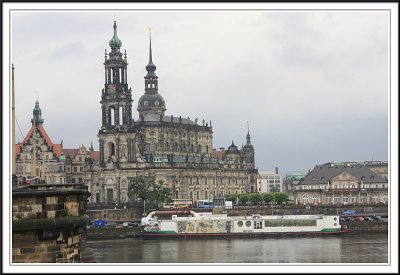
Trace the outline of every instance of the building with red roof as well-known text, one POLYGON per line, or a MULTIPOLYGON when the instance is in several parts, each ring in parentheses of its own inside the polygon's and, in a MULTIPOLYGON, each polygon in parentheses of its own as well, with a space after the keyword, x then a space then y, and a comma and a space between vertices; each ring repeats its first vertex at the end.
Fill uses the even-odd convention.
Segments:
POLYGON ((91 181, 86 174, 87 171, 96 170, 92 167, 97 164, 99 160, 99 151, 94 151, 92 145, 90 149, 86 149, 83 145, 77 149, 64 149, 62 143, 53 143, 53 142, 43 126, 44 121, 42 117, 42 112, 38 102, 36 100, 31 121, 32 125, 22 142, 16 144, 16 174, 20 181, 24 178, 29 178, 38 177, 42 182, 56 184, 86 182, 91 181))

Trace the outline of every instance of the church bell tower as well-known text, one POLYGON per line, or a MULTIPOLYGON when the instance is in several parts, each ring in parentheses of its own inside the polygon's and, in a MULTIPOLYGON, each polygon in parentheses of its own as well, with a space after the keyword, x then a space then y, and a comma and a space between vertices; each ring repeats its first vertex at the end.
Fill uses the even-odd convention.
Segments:
MULTIPOLYGON (((101 96, 102 120, 101 128, 99 132, 100 152, 100 162, 102 167, 106 166, 106 162, 118 163, 122 161, 127 161, 128 155, 127 148, 128 133, 133 124, 132 117, 132 95, 131 88, 128 87, 127 78, 127 64, 128 66, 126 51, 123 55, 120 50, 122 43, 117 34, 117 24, 114 20, 113 31, 113 36, 109 42, 111 50, 109 54, 105 49, 105 59, 104 63, 105 73, 105 81, 101 96)), ((133 160, 133 155, 129 157, 133 160)))

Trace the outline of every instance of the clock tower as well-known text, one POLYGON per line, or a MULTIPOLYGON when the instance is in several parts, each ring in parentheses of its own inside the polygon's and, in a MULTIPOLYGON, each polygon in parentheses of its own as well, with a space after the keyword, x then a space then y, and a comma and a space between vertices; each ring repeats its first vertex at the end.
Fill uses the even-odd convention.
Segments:
POLYGON ((127 83, 127 60, 126 49, 124 55, 120 51, 122 42, 117 35, 117 25, 115 20, 113 27, 114 31, 113 36, 109 42, 111 52, 107 54, 107 49, 105 52, 105 59, 104 63, 105 69, 105 81, 101 96, 102 120, 101 128, 98 135, 100 148, 100 162, 102 167, 119 167, 120 163, 134 162, 135 158, 134 141, 135 137, 133 129, 132 110, 132 92, 127 83))

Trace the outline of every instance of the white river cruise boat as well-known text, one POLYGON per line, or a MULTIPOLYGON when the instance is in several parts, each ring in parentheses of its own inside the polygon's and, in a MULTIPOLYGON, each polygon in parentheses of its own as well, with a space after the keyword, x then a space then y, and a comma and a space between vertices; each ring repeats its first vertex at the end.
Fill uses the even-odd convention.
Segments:
POLYGON ((153 211, 146 217, 142 218, 141 226, 145 226, 141 236, 146 239, 168 238, 217 237, 264 237, 280 235, 282 236, 299 235, 327 235, 344 233, 350 231, 339 224, 339 216, 317 215, 293 215, 271 216, 264 216, 255 214, 247 216, 228 216, 225 214, 212 214, 211 212, 197 213, 193 211, 153 211))

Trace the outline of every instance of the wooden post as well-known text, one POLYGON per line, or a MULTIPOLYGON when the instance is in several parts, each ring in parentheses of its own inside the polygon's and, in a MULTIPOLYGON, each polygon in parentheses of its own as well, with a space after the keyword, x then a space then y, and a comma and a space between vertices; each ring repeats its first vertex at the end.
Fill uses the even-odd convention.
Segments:
POLYGON ((12 174, 15 175, 16 173, 16 157, 15 130, 15 99, 14 88, 15 90, 14 83, 14 66, 12 63, 12 159, 13 157, 12 164, 12 174))

